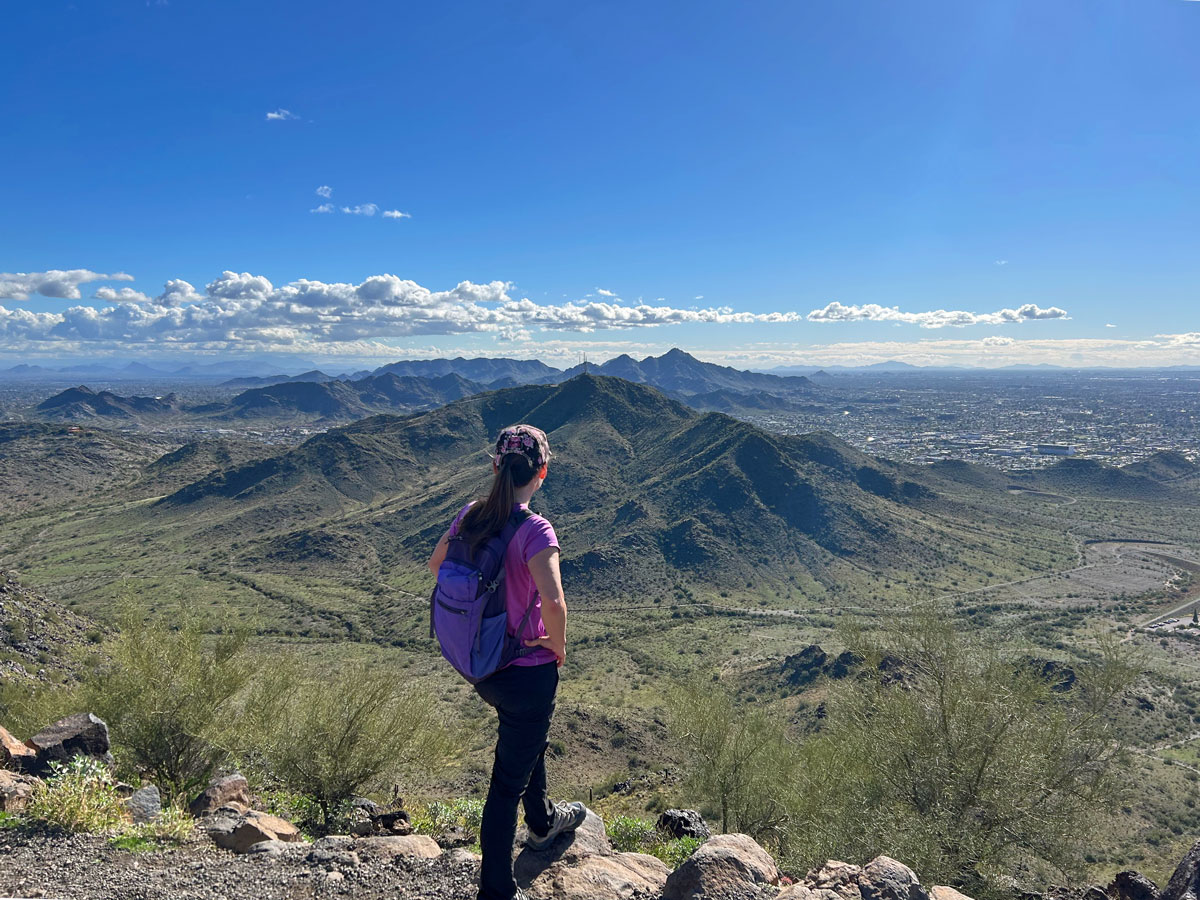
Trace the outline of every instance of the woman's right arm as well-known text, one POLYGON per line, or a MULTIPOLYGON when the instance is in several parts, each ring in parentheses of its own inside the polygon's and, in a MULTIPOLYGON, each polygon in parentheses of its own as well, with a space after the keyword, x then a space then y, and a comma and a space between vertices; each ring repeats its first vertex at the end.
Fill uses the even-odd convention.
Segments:
POLYGON ((436 578, 440 567, 446 555, 449 540, 453 528, 446 531, 437 544, 427 564, 430 571, 436 578))

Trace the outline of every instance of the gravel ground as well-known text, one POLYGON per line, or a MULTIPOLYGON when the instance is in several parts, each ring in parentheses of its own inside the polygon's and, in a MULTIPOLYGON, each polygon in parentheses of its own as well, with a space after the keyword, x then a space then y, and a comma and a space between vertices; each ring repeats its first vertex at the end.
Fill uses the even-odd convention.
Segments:
POLYGON ((474 900, 477 864, 452 861, 447 854, 435 860, 399 858, 389 860, 363 859, 358 865, 330 866, 307 861, 308 848, 298 848, 277 859, 236 855, 215 848, 204 838, 169 851, 131 852, 111 848, 103 837, 76 835, 44 835, 17 829, 0 830, 0 898, 20 897, 75 900, 271 900, 350 897, 365 900, 474 900))

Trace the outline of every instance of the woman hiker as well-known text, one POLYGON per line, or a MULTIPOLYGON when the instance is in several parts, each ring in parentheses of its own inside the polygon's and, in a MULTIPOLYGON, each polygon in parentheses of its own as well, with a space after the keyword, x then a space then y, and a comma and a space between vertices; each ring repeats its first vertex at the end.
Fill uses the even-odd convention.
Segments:
POLYGON ((494 477, 488 498, 465 505, 438 543, 429 561, 429 569, 437 576, 452 537, 461 534, 473 553, 503 531, 510 521, 519 522, 503 555, 508 634, 530 649, 474 685, 476 692, 498 712, 498 736, 489 791, 483 811, 480 838, 482 860, 478 900, 522 900, 528 896, 514 882, 512 863, 518 804, 522 803, 529 834, 525 845, 535 850, 547 848, 559 834, 577 829, 587 813, 583 803, 552 803, 547 796, 545 754, 561 664, 565 661, 566 607, 560 575, 558 541, 550 521, 527 510, 530 499, 546 480, 550 451, 545 432, 523 423, 503 429, 496 443, 492 463, 494 477))

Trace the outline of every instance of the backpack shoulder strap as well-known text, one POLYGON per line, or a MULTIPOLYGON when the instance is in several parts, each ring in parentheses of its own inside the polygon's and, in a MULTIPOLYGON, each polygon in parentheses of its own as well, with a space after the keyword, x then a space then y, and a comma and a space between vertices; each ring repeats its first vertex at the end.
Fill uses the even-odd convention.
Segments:
POLYGON ((508 547, 520 527, 531 517, 532 513, 526 509, 517 509, 510 516, 501 532, 489 540, 480 550, 480 558, 477 564, 480 571, 487 583, 498 582, 504 578, 505 572, 503 562, 508 547))

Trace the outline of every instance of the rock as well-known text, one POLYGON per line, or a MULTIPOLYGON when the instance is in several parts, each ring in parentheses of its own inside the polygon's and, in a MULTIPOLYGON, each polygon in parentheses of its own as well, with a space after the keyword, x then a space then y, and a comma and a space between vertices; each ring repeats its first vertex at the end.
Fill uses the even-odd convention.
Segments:
POLYGON ((376 833, 376 822, 364 808, 355 807, 351 809, 348 819, 347 829, 352 835, 361 836, 369 836, 376 833))
POLYGON ((663 892, 663 900, 716 900, 720 898, 734 898, 761 884, 777 884, 781 876, 771 856, 746 834, 725 834, 712 837, 697 849, 693 855, 667 877, 663 892))
POLYGON ((304 849, 309 845, 305 842, 291 842, 276 840, 264 840, 251 845, 246 850, 246 855, 256 855, 271 859, 278 858, 290 852, 297 852, 304 849))
POLYGON ((28 764, 33 762, 36 755, 35 751, 24 743, 18 740, 4 728, 0 725, 0 768, 23 771, 28 764))
POLYGON ((371 815, 371 820, 375 827, 375 830, 401 836, 412 834, 412 829, 409 814, 401 809, 371 815))
POLYGON ((353 850, 320 848, 314 847, 307 855, 306 862, 323 867, 327 870, 356 867, 360 864, 360 857, 353 850))
POLYGON ((802 687, 812 682, 822 674, 829 662, 829 656, 820 645, 812 644, 805 648, 800 653, 787 656, 784 660, 782 666, 785 682, 794 687, 802 687))
POLYGON ((481 861, 482 857, 478 854, 461 848, 456 848, 448 852, 447 857, 452 863, 459 864, 463 864, 478 865, 481 861))
POLYGON ((33 776, 0 769, 0 812, 16 813, 24 810, 27 806, 36 786, 41 783, 41 779, 33 776))
POLYGON ((529 886, 528 894, 536 900, 557 900, 564 897, 573 900, 627 900, 632 897, 645 895, 658 896, 662 891, 670 872, 665 863, 652 856, 638 853, 617 853, 613 854, 588 856, 572 863, 558 861, 547 869, 529 886))
POLYGON ((214 817, 214 821, 210 822, 206 829, 216 845, 240 854, 248 851, 252 845, 265 841, 278 841, 290 843, 297 843, 303 840, 297 828, 291 823, 279 817, 251 810, 235 821, 225 817, 214 817))
POLYGON ((1159 900, 1160 891, 1156 884, 1145 876, 1135 871, 1123 871, 1118 873, 1106 891, 1107 895, 1115 900, 1159 900))
POLYGON ((861 896, 859 882, 863 871, 861 867, 832 859, 818 869, 812 870, 806 875, 805 883, 816 890, 828 890, 847 900, 856 900, 861 896))
POLYGON ((153 785, 148 785, 133 792, 124 802, 134 824, 142 824, 151 822, 158 818, 162 811, 161 797, 157 787, 153 785))
POLYGON ((803 883, 798 883, 784 888, 773 900, 842 900, 841 895, 827 888, 815 888, 803 883))
POLYGON ((340 882, 344 880, 344 876, 342 872, 334 870, 326 872, 326 881, 331 882, 340 882))
POLYGON ((656 824, 657 828, 675 838, 691 837, 706 840, 711 836, 711 832, 698 811, 689 809, 684 810, 676 809, 668 809, 659 816, 656 824))
POLYGON ((1187 853, 1174 872, 1165 888, 1160 895, 1160 900, 1200 900, 1200 842, 1196 842, 1187 853))
POLYGON ((354 844, 354 838, 344 835, 330 835, 318 839, 312 845, 313 850, 340 851, 347 851, 351 850, 354 844))
POLYGON ((404 857, 427 858, 437 858, 443 851, 431 837, 424 835, 408 835, 404 836, 386 835, 362 838, 354 841, 353 848, 361 857, 383 858, 404 857))
POLYGON ((51 772, 51 763, 66 762, 77 756, 91 756, 111 765, 112 761, 107 724, 94 715, 86 712, 72 715, 62 719, 34 735, 26 743, 35 753, 34 759, 23 764, 32 774, 45 775, 51 772))
POLYGON ((584 821, 575 832, 559 835, 547 849, 536 851, 524 846, 528 833, 524 825, 518 830, 513 867, 514 876, 519 886, 528 886, 553 865, 559 862, 569 864, 590 856, 606 856, 614 853, 602 819, 589 809, 584 821))
POLYGON ((380 806, 368 798, 358 797, 351 800, 351 807, 356 810, 361 809, 370 817, 375 817, 384 812, 380 806))
POLYGON ((452 826, 444 831, 435 838, 436 842, 444 849, 450 849, 471 846, 474 842, 474 837, 461 827, 457 826, 452 826))
POLYGON ((885 856, 879 856, 865 866, 859 878, 859 886, 862 900, 929 900, 928 892, 921 886, 914 872, 902 863, 885 856))
POLYGON ((933 886, 929 888, 929 894, 932 900, 970 900, 972 899, 953 888, 946 886, 933 886))
POLYGON ((1090 885, 1085 889, 1081 895, 1081 900, 1109 900, 1108 896, 1104 889, 1097 885, 1090 885))
POLYGON ((189 803, 189 811, 193 816, 198 817, 228 804, 235 803, 248 810, 250 804, 248 782, 239 772, 219 778, 213 779, 205 790, 189 803))

